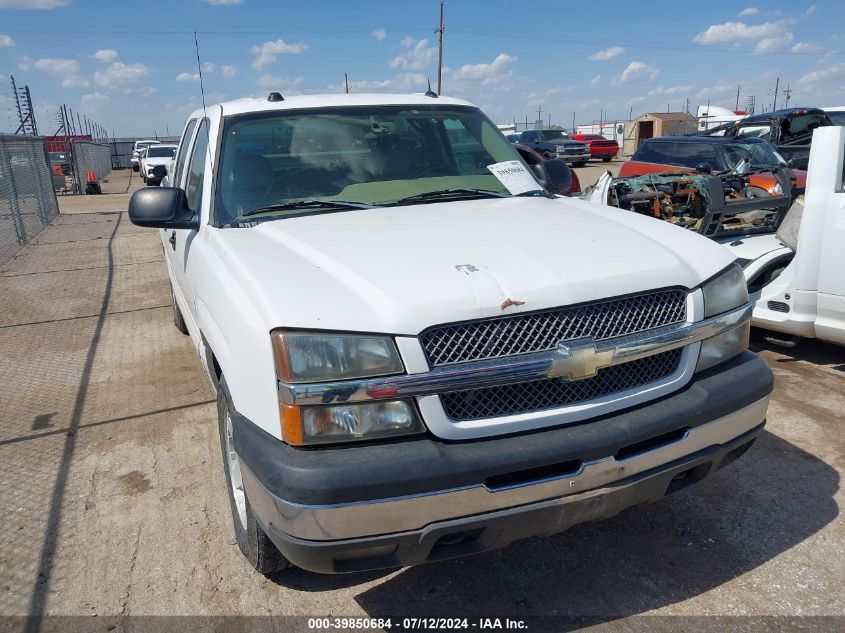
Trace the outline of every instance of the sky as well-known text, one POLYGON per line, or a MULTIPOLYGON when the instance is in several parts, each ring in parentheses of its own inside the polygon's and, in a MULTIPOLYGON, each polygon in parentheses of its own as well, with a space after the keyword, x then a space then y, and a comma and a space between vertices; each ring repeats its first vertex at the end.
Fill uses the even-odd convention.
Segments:
MULTIPOLYGON (((199 74, 193 34, 197 32, 206 102, 211 103, 279 91, 283 94, 337 92, 344 90, 344 72, 348 73, 350 92, 423 92, 428 78, 436 88, 439 0, 147 0, 130 4, 111 0, 0 0, 0 74, 30 86, 40 134, 55 133, 60 103, 90 118, 118 137, 179 134, 189 113, 201 104, 199 74)), ((626 119, 650 111, 683 110, 689 98, 691 111, 708 102, 734 109, 739 86, 741 110, 753 94, 759 111, 773 108, 775 83, 779 77, 778 107, 783 107, 786 87, 790 89, 790 106, 845 106, 845 4, 840 0, 769 2, 719 1, 673 3, 671 11, 661 10, 659 4, 609 0, 596 4, 547 0, 446 0, 442 93, 476 102, 496 123, 535 120, 540 107, 543 121, 568 127, 601 119, 626 119)), ((9 82, 0 82, 0 131, 13 131, 17 124, 9 82)))

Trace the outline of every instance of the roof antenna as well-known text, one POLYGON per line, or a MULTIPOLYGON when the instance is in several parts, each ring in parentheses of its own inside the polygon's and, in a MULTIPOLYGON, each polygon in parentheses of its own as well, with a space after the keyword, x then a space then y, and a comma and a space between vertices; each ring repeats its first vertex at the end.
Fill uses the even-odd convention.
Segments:
POLYGON ((200 59, 200 55, 198 45, 197 33, 198 32, 194 31, 195 46, 197 61, 198 70, 200 85, 204 119, 206 116, 206 105, 205 100, 203 80, 202 71, 202 67, 200 59))
MULTIPOLYGON (((206 150, 212 169, 213 174, 213 158, 211 153, 210 132, 210 123, 207 116, 202 71, 197 35, 197 31, 194 31, 194 36, 198 70, 199 77, 203 110, 203 117, 205 125, 205 130, 207 138, 206 146, 206 150)), ((179 186, 175 182, 173 186, 179 186)), ((189 141, 191 139, 185 139, 189 141)))
POLYGON ((428 86, 427 91, 423 95, 432 98, 438 98, 438 94, 436 93, 432 90, 430 82, 430 78, 427 79, 428 83, 428 86))

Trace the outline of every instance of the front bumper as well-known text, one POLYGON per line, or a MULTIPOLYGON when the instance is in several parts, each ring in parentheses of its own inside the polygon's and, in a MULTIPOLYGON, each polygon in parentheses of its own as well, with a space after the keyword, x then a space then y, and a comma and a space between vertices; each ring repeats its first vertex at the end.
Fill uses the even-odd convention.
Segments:
POLYGON ((583 152, 574 153, 568 152, 557 152, 556 157, 567 162, 581 162, 589 160, 591 156, 589 149, 583 152))
POLYGON ((415 564, 497 548, 518 539, 561 531, 575 524, 612 515, 629 506, 652 501, 700 479, 746 450, 762 430, 773 376, 763 360, 747 353, 697 376, 683 389, 658 401, 576 425, 513 436, 466 442, 446 442, 431 438, 307 450, 288 447, 238 415, 235 420, 235 446, 240 457, 246 493, 258 521, 283 554, 299 567, 327 573, 415 564))

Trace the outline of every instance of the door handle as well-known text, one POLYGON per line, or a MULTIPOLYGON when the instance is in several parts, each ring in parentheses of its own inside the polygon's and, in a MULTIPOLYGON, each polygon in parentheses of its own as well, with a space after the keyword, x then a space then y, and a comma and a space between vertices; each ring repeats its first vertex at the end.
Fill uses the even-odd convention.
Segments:
POLYGON ((172 246, 175 251, 176 245, 176 236, 175 231, 173 231, 168 239, 169 242, 172 246))

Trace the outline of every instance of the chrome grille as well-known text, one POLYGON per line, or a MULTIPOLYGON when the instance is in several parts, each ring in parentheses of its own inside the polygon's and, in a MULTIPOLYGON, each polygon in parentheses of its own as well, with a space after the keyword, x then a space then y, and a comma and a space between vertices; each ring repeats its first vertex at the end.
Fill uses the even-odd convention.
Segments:
POLYGON ((454 421, 462 421, 505 416, 576 404, 649 384, 667 378, 678 369, 683 350, 679 348, 633 361, 600 369, 594 377, 570 382, 563 378, 554 378, 507 385, 440 394, 441 403, 448 417, 454 421))
POLYGON ((686 292, 677 288, 611 300, 477 321, 433 327, 423 332, 419 338, 429 364, 433 367, 555 349, 561 341, 590 336, 597 341, 635 333, 686 320, 686 292))

